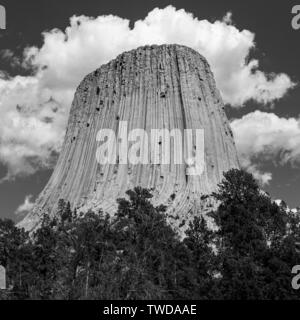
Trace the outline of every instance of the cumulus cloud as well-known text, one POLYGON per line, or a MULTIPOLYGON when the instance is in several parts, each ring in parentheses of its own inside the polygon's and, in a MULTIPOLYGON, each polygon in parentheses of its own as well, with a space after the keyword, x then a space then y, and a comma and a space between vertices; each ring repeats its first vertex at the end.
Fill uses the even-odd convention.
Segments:
POLYGON ((281 98, 294 84, 286 74, 268 75, 261 71, 257 60, 249 60, 249 53, 255 46, 254 33, 247 30, 240 30, 232 24, 232 16, 229 12, 223 19, 213 22, 200 20, 184 10, 177 10, 171 6, 161 9, 155 8, 142 20, 136 21, 133 28, 129 28, 129 20, 111 15, 95 17, 73 16, 70 20, 70 25, 64 30, 54 29, 43 33, 44 42, 40 48, 30 47, 25 49, 22 61, 17 60, 8 49, 3 52, 5 59, 11 58, 13 63, 35 70, 32 76, 24 77, 19 76, 11 78, 0 71, 0 161, 8 167, 7 179, 23 174, 30 174, 39 167, 48 165, 52 154, 59 151, 65 128, 66 119, 75 88, 84 76, 124 51, 148 44, 178 43, 194 48, 208 59, 216 78, 217 84, 221 91, 225 102, 237 107, 252 99, 264 105, 281 98))
POLYGON ((186 45, 193 48, 205 56, 210 63, 220 89, 226 102, 234 106, 241 106, 248 100, 253 99, 261 103, 271 102, 282 97, 293 84, 289 77, 284 74, 266 74, 258 70, 259 64, 258 60, 248 60, 250 50, 255 47, 254 34, 247 30, 240 30, 231 24, 233 15, 229 12, 221 21, 210 22, 206 20, 200 20, 184 10, 176 10, 173 6, 169 6, 164 9, 153 9, 144 20, 136 21, 133 28, 129 28, 129 20, 110 15, 93 18, 82 16, 70 18, 70 26, 63 31, 57 29, 44 33, 44 43, 41 49, 32 47, 26 50, 26 58, 31 60, 34 65, 47 66, 43 73, 44 84, 52 87, 74 87, 85 74, 93 70, 103 63, 107 62, 122 52, 142 45, 153 44, 176 43, 186 45))
POLYGON ((33 206, 34 206, 34 202, 31 201, 32 197, 32 195, 26 195, 24 200, 23 204, 22 204, 16 209, 15 214, 17 215, 21 215, 25 214, 31 210, 32 210, 33 206))
POLYGON ((59 101, 60 97, 57 92, 51 92, 45 88, 41 87, 39 80, 35 77, 21 77, 19 76, 8 80, 0 79, 0 108, 1 112, 0 123, 0 160, 8 169, 7 175, 0 180, 2 181, 11 179, 18 175, 31 174, 35 172, 37 168, 51 166, 52 161, 52 156, 59 151, 64 132, 67 113, 65 106, 55 100, 56 95, 59 101))
POLYGON ((13 51, 9 49, 4 49, 0 51, 0 56, 2 59, 3 60, 9 62, 9 64, 13 67, 15 67, 21 65, 20 59, 14 55, 13 51))
POLYGON ((240 119, 233 120, 231 124, 235 138, 242 165, 251 172, 263 183, 266 184, 273 178, 270 172, 261 172, 260 167, 261 161, 273 161, 275 164, 282 165, 289 163, 294 166, 300 165, 300 119, 279 117, 273 113, 255 111, 244 116, 240 119))

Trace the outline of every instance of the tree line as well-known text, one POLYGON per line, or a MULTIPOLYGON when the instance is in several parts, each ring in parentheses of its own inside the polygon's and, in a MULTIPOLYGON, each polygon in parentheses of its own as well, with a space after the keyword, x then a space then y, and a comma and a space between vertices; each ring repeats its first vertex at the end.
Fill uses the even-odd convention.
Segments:
POLYGON ((214 228, 208 228, 206 220, 200 215, 190 222, 184 237, 180 237, 167 221, 166 207, 162 206, 154 207, 151 203, 151 191, 138 187, 127 192, 128 199, 118 199, 118 210, 113 218, 102 212, 90 211, 84 214, 71 209, 70 204, 63 200, 59 201, 57 214, 54 218, 44 215, 39 229, 30 234, 19 228, 10 220, 0 220, 0 264, 6 268, 9 289, 0 293, 1 299, 186 299, 298 299, 300 295, 291 285, 292 277, 291 271, 294 265, 300 264, 300 255, 296 245, 300 239, 300 216, 288 211, 284 205, 278 205, 271 200, 270 196, 263 192, 251 174, 241 170, 233 169, 224 174, 224 178, 213 195, 219 204, 218 209, 209 214, 214 224, 214 228))

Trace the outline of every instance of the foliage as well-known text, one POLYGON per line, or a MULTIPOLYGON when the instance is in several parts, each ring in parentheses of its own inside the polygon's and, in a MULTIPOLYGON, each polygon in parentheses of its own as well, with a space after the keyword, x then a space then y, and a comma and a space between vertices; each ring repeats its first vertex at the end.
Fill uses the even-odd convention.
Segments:
POLYGON ((261 190, 251 175, 241 170, 232 170, 224 174, 224 178, 213 195, 219 204, 218 210, 211 213, 215 226, 214 230, 209 229, 205 219, 200 215, 191 221, 183 239, 173 229, 168 222, 164 206, 154 207, 151 202, 152 195, 149 190, 138 187, 128 191, 126 199, 118 199, 118 210, 113 218, 101 212, 88 212, 84 214, 71 210, 70 204, 60 199, 55 219, 44 214, 41 227, 31 234, 17 228, 11 220, 0 220, 0 263, 6 268, 9 290, 1 292, 0 299, 296 299, 300 296, 291 286, 291 268, 300 261, 300 257, 296 247, 300 239, 300 217, 288 211, 284 205, 278 206, 261 190))

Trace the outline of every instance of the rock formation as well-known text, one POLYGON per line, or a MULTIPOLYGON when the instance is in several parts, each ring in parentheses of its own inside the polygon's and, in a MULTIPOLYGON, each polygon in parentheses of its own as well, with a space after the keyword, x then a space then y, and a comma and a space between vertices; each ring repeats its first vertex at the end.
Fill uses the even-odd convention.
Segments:
POLYGON ((231 129, 224 111, 224 105, 208 63, 205 58, 195 51, 187 47, 178 45, 144 46, 124 53, 85 77, 77 88, 70 112, 66 135, 56 167, 47 185, 38 198, 34 208, 19 225, 29 230, 35 227, 44 213, 55 214, 57 202, 60 198, 70 201, 72 207, 84 212, 89 209, 102 210, 111 214, 116 211, 116 199, 125 195, 125 191, 139 185, 152 189, 154 205, 163 204, 168 206, 167 213, 175 218, 177 226, 195 214, 203 213, 212 204, 206 196, 216 189, 217 184, 221 181, 223 172, 239 166, 236 150, 231 129), (108 164, 102 165, 97 162, 96 152, 100 142, 96 140, 98 131, 105 128, 112 129, 117 133, 120 121, 128 121, 128 131, 137 128, 144 129, 150 135, 151 129, 204 129, 205 165, 203 174, 196 176, 187 175, 187 164, 153 164, 150 159, 149 164, 108 164))

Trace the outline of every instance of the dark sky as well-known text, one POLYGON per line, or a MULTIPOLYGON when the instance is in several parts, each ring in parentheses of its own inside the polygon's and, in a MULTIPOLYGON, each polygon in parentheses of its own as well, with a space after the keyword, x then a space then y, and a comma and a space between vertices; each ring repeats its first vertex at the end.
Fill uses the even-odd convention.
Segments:
MULTIPOLYGON (((40 46, 42 42, 41 32, 55 28, 65 29, 72 15, 79 15, 96 16, 106 14, 112 14, 135 21, 143 18, 155 7, 163 8, 171 3, 178 9, 183 8, 200 19, 207 19, 211 21, 222 18, 226 12, 232 11, 234 23, 239 29, 247 29, 255 33, 256 49, 254 53, 260 59, 260 69, 267 72, 286 73, 297 83, 300 79, 300 30, 296 31, 292 29, 291 24, 292 15, 291 8, 300 1, 261 1, 216 0, 152 1, 138 0, 134 1, 114 0, 105 1, 97 0, 72 1, 62 0, 22 0, 0 0, 0 4, 6 6, 7 16, 7 31, 0 30, 0 49, 9 49, 17 53, 21 53, 25 47, 34 45, 40 46)), ((32 176, 0 184, 0 216, 15 218, 13 214, 16 209, 24 200, 25 195, 30 194, 37 195, 46 183, 52 171, 39 171, 39 172, 32 176)), ((300 173, 298 168, 293 168, 289 165, 282 167, 277 167, 267 163, 268 169, 272 168, 273 178, 270 186, 266 188, 274 198, 281 198, 286 200, 292 207, 300 204, 299 194, 300 180, 300 173)), ((276 104, 272 111, 282 117, 299 117, 300 90, 298 86, 276 104)), ((247 107, 237 110, 227 109, 227 116, 232 117, 239 117, 256 109, 264 110, 255 103, 248 103, 247 107)), ((11 70, 7 63, 0 60, 0 70, 5 70, 13 74, 23 70, 11 70)), ((0 166, 0 179, 5 173, 5 168, 0 166)))

